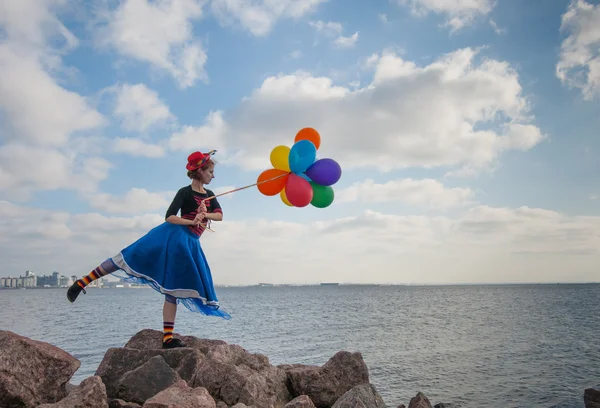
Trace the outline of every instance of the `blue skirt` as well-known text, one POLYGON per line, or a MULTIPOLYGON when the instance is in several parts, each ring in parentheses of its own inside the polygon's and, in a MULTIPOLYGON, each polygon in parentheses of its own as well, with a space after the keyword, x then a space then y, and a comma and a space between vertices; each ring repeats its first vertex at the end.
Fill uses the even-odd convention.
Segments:
POLYGON ((128 282, 146 284, 161 293, 176 298, 178 303, 184 304, 189 310, 207 315, 230 319, 231 315, 219 309, 219 304, 214 287, 210 269, 201 246, 199 237, 185 226, 165 222, 151 230, 145 235, 110 259, 116 266, 128 275, 124 280, 128 282))

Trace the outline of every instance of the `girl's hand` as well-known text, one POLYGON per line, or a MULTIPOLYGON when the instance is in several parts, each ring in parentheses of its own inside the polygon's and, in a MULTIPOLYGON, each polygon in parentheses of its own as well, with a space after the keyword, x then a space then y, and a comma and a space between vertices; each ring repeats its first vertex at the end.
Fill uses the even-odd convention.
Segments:
POLYGON ((205 218, 206 214, 205 212, 198 212, 193 221, 193 225, 197 226, 200 225, 205 218))

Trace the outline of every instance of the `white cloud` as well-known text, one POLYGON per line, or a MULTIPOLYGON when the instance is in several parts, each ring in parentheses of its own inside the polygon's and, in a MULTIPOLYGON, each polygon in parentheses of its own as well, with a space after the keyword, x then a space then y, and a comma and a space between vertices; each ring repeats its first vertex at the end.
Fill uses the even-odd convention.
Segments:
POLYGON ((348 37, 342 36, 340 36, 333 41, 333 43, 336 47, 341 48, 350 48, 356 45, 359 36, 358 32, 355 32, 354 34, 348 37))
POLYGON ((332 157, 345 168, 373 167, 386 171, 396 168, 450 166, 479 170, 493 166, 502 152, 513 149, 528 150, 543 139, 541 131, 532 124, 527 100, 523 94, 518 75, 507 62, 489 59, 476 63, 476 50, 466 48, 443 56, 429 65, 421 67, 392 53, 372 56, 369 60, 374 72, 373 81, 355 90, 335 85, 328 77, 314 77, 306 73, 284 74, 268 78, 234 110, 225 115, 226 125, 222 139, 225 146, 239 153, 239 164, 254 171, 269 166, 269 151, 278 144, 292 145, 294 136, 299 129, 309 126, 318 130, 323 138, 318 157, 332 157))
POLYGON ((0 26, 6 32, 6 36, 10 39, 21 44, 26 44, 30 47, 37 48, 47 46, 50 39, 59 39, 64 41, 62 50, 69 50, 77 46, 79 41, 62 23, 53 12, 68 8, 67 0, 26 0, 12 1, 8 0, 0 2, 0 26))
POLYGON ((125 84, 118 87, 116 101, 114 109, 114 115, 122 119, 124 129, 142 132, 146 131, 150 128, 160 126, 174 119, 174 115, 170 112, 169 108, 159 97, 156 91, 152 90, 142 83, 132 85, 130 84, 125 84))
POLYGON ((413 14, 417 16, 423 16, 431 12, 445 15, 447 18, 445 25, 450 26, 452 31, 457 31, 474 22, 478 16, 484 16, 490 13, 495 6, 495 0, 397 0, 398 4, 405 6, 410 6, 413 14))
MULTIPOLYGON (((547 210, 523 207, 516 209, 479 206, 465 212, 457 218, 389 215, 368 211, 354 217, 304 224, 271 220, 233 221, 212 224, 216 233, 206 233, 202 240, 216 283, 237 284, 253 284, 264 281, 279 283, 313 283, 321 281, 400 283, 407 282, 439 283, 460 282, 515 282, 598 281, 597 266, 600 260, 600 217, 573 217, 547 210), (369 238, 356 240, 357 235, 369 238)), ((46 266, 51 265, 63 274, 82 276, 107 257, 115 254, 164 220, 163 214, 149 214, 133 217, 108 217, 93 213, 72 215, 0 202, 0 256, 13 274, 30 269, 40 274, 52 272, 46 266), (69 251, 68 261, 63 257, 67 247, 69 251), (48 239, 49 230, 57 234, 48 239)))
POLYGON ((326 22, 320 20, 318 21, 310 21, 309 25, 315 29, 318 34, 332 39, 332 44, 338 48, 350 48, 354 46, 358 40, 359 35, 357 31, 352 35, 348 37, 342 35, 344 29, 341 23, 332 21, 326 22))
POLYGON ((20 2, 3 2, 0 6, 0 29, 4 32, 0 44, 0 111, 3 121, 1 126, 3 143, 0 147, 0 192, 4 196, 21 200, 28 200, 34 191, 61 189, 71 189, 81 191, 94 191, 99 182, 107 177, 111 164, 103 159, 81 151, 90 132, 105 124, 105 119, 86 98, 59 85, 70 68, 63 64, 62 55, 77 46, 78 40, 60 21, 55 14, 60 9, 66 9, 66 1, 39 1, 27 0, 20 2))
POLYGON ((192 151, 202 149, 205 151, 216 149, 224 150, 223 139, 223 135, 226 130, 226 125, 222 117, 222 112, 210 112, 205 119, 205 124, 199 127, 191 126, 186 126, 171 136, 168 143, 170 149, 182 151, 192 151))
POLYGON ((363 181, 355 183, 336 194, 336 201, 341 202, 361 201, 365 203, 378 203, 391 202, 406 203, 412 205, 424 206, 437 209, 445 209, 466 204, 473 198, 473 191, 468 188, 446 188, 440 181, 433 179, 424 179, 420 180, 410 179, 402 179, 394 180, 384 183, 376 183, 373 179, 368 179, 363 181))
POLYGON ((140 214, 166 209, 176 193, 172 191, 162 192, 150 192, 142 188, 133 188, 120 198, 113 195, 104 193, 100 193, 88 196, 87 199, 91 207, 104 212, 127 215, 132 214, 140 214))
POLYGON ((212 0, 212 9, 214 14, 222 25, 230 26, 238 23, 247 31, 256 36, 265 36, 270 33, 277 21, 281 19, 297 19, 314 12, 319 5, 328 0, 212 0))
POLYGON ((160 70, 168 72, 177 82, 180 87, 185 88, 192 86, 199 80, 208 80, 204 68, 207 56, 200 42, 194 38, 192 22, 201 18, 203 1, 197 0, 166 0, 159 2, 151 2, 147 0, 125 0, 116 9, 98 13, 97 40, 102 47, 109 46, 117 50, 121 55, 151 64, 160 70))
POLYGON ((153 158, 163 157, 165 155, 165 151, 163 147, 159 145, 148 143, 140 139, 132 138, 117 138, 114 143, 113 151, 119 153, 123 153, 134 156, 153 158))
POLYGON ((506 28, 500 28, 496 22, 492 19, 489 20, 490 25, 493 29, 496 34, 501 35, 508 33, 506 28))
POLYGON ((302 57, 303 54, 301 50, 294 50, 289 54, 289 58, 293 59, 297 59, 302 57))
POLYGON ((95 191, 98 183, 106 178, 112 166, 109 162, 102 158, 78 155, 68 150, 60 150, 43 147, 29 146, 21 144, 10 144, 0 146, 0 190, 9 196, 21 199, 28 199, 33 191, 64 189, 83 191, 95 191))
POLYGON ((556 75, 561 81, 569 86, 581 89, 586 100, 593 100, 600 92, 600 5, 593 5, 583 0, 572 0, 566 12, 562 17, 561 30, 569 33, 566 39, 562 42, 559 62, 556 67, 556 75))
POLYGON ((5 113, 4 130, 9 140, 17 140, 21 142, 30 142, 38 145, 59 146, 66 144, 74 133, 94 129, 104 124, 104 118, 81 96, 58 85, 37 58, 19 50, 20 43, 8 42, 0 45, 0 107, 5 113))

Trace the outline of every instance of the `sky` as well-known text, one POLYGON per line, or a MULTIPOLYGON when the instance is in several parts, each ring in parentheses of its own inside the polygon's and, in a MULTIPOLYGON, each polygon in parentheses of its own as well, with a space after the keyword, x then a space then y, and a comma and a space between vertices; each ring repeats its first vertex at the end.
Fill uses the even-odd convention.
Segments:
POLYGON ((317 158, 334 158, 343 170, 331 207, 289 208, 276 196, 264 196, 254 186, 219 198, 225 218, 200 238, 216 285, 269 283, 312 284, 321 282, 401 284, 441 284, 600 281, 600 2, 577 0, 155 0, 0 0, 0 259, 0 276, 17 276, 29 269, 40 275, 53 273, 82 276, 162 222, 176 190, 189 184, 184 165, 190 152, 217 149, 215 179, 208 187, 217 193, 255 183, 259 174, 270 167, 270 152, 277 145, 293 146, 295 134, 304 127, 316 128, 322 138, 317 158))

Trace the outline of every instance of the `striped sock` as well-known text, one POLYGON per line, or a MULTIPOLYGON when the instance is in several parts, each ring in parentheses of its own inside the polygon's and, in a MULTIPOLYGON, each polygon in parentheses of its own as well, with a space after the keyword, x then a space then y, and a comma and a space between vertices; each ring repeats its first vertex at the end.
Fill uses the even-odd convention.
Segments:
POLYGON ((113 261, 109 258, 103 262, 89 274, 83 278, 76 281, 76 282, 81 288, 85 288, 90 283, 102 277, 112 273, 119 269, 113 261))
POLYGON ((163 342, 166 342, 173 339, 174 323, 175 322, 166 322, 165 320, 164 325, 164 329, 163 342))
POLYGON ((91 273, 81 279, 77 280, 77 284, 82 288, 84 288, 92 282, 108 274, 109 273, 105 272, 100 266, 96 268, 91 272, 91 273))

